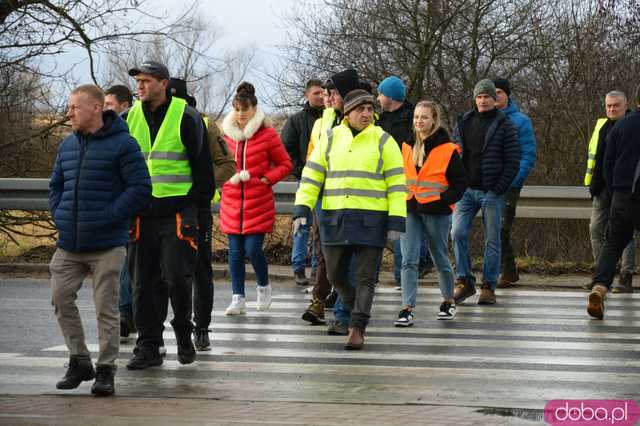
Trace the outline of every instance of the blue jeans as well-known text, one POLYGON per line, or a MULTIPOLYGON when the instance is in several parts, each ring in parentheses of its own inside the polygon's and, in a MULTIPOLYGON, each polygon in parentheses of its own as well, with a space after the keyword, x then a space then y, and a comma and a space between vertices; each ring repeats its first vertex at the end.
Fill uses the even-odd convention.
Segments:
POLYGON ((231 277, 233 294, 245 295, 245 258, 248 257, 254 269, 258 286, 268 286, 268 264, 263 249, 263 245, 265 234, 255 234, 243 235, 229 234, 229 266, 231 277))
POLYGON ((294 272, 305 272, 306 260, 308 253, 307 247, 309 238, 312 220, 312 216, 310 213, 306 218, 308 222, 304 225, 300 226, 299 231, 293 235, 292 254, 291 256, 292 268, 294 272))
POLYGON ((402 254, 402 297, 404 306, 415 307, 421 243, 426 241, 437 271, 440 290, 444 299, 453 299, 453 271, 448 256, 448 240, 451 224, 451 215, 430 215, 408 212, 406 220, 406 231, 400 239, 402 254))
MULTIPOLYGON (((400 240, 396 240, 394 243, 393 256, 394 254, 394 278, 396 283, 399 284, 401 283, 401 275, 402 263, 403 257, 401 247, 400 240)), ((430 256, 426 238, 425 234, 425 238, 421 238, 420 241, 419 265, 429 262, 428 256, 430 256)))
MULTIPOLYGON (((338 296, 334 305, 334 316, 335 320, 340 322, 343 324, 349 325, 351 321, 351 312, 343 303, 339 295, 338 296)), ((354 255, 351 260, 349 268, 349 279, 351 286, 355 288, 356 276, 355 278, 356 272, 355 263, 356 255, 354 255)))
POLYGON ((126 256, 121 272, 120 277, 120 290, 119 307, 121 318, 133 321, 133 315, 131 297, 132 289, 131 278, 129 273, 128 260, 128 256, 126 256))
POLYGON ((457 204, 453 216, 453 223, 451 232, 456 266, 456 276, 460 278, 473 276, 469 251, 469 234, 475 217, 478 211, 482 209, 482 217, 484 229, 485 241, 482 282, 487 283, 495 290, 500 269, 501 255, 501 235, 500 237, 502 211, 504 203, 503 197, 492 192, 488 192, 472 189, 467 189, 462 198, 457 204))

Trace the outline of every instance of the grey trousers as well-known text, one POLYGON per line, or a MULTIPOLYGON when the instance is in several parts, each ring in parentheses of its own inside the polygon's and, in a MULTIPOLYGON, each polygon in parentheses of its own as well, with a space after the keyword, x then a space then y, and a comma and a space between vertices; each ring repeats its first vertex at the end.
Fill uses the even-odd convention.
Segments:
POLYGON ((363 245, 323 245, 323 251, 325 258, 328 279, 338 293, 346 308, 351 311, 351 320, 350 327, 354 327, 364 331, 369 322, 375 289, 376 275, 381 259, 383 248, 363 245), (356 255, 355 266, 355 287, 351 286, 349 278, 349 268, 353 254, 356 255))
POLYGON ((58 248, 50 261, 52 301, 58 322, 71 356, 91 356, 85 342, 85 337, 81 319, 76 303, 77 293, 80 289, 85 278, 90 275, 93 279, 93 296, 96 312, 98 330, 99 350, 97 365, 107 365, 114 366, 119 352, 120 319, 119 308, 119 279, 125 256, 125 248, 121 247, 96 252, 74 253, 58 248))
MULTIPOLYGON (((611 200, 610 195, 604 193, 593 198, 592 203, 592 209, 589 227, 594 264, 597 264, 601 252, 606 238, 607 225, 609 220, 611 200)), ((625 248, 621 257, 621 274, 633 273, 636 267, 635 256, 635 241, 633 238, 625 248)))

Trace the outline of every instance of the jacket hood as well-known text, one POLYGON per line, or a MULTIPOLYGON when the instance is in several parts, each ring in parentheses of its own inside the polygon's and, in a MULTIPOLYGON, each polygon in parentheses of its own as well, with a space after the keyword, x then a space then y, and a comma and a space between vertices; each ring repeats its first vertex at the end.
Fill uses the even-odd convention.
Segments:
POLYGON ((451 142, 451 139, 448 132, 443 128, 441 127, 433 134, 426 139, 425 144, 425 149, 430 150, 440 145, 451 142))
POLYGON ((115 111, 107 110, 102 113, 103 125, 94 135, 93 133, 93 138, 107 138, 119 133, 124 132, 128 133, 129 131, 128 127, 126 123, 115 111))
POLYGON ((510 115, 517 112, 521 112, 519 106, 516 101, 509 99, 507 107, 506 107, 500 110, 507 115, 510 115))
POLYGON ((255 114, 244 127, 244 129, 240 129, 236 120, 236 114, 233 110, 224 118, 222 125, 223 133, 227 136, 236 141, 247 140, 254 136, 257 131, 262 127, 271 127, 271 123, 269 119, 265 117, 265 115, 262 110, 258 107, 255 114))

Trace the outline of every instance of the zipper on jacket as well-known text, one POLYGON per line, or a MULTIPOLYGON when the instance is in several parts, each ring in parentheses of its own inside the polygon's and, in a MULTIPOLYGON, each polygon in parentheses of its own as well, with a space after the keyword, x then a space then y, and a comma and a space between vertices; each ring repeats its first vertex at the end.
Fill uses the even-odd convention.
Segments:
POLYGON ((79 220, 78 219, 78 197, 80 178, 83 162, 89 140, 88 136, 85 142, 82 138, 79 138, 80 146, 80 157, 76 171, 76 181, 74 189, 74 208, 73 206, 75 226, 76 229, 74 241, 74 250, 77 251, 78 249, 79 220))
MULTIPOLYGON (((243 232, 243 226, 244 204, 244 182, 240 181, 241 196, 240 197, 240 234, 244 233, 243 232)), ((239 158, 240 168, 241 171, 244 170, 245 165, 243 159, 244 158, 243 154, 244 149, 246 149, 246 145, 245 142, 242 142, 239 158)))

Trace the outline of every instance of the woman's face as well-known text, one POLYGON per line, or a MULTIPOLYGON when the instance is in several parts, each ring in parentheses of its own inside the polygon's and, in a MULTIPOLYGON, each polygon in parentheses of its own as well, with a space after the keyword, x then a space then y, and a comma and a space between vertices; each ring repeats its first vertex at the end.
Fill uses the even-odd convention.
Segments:
POLYGON ((237 123, 240 128, 244 129, 245 125, 253 118, 256 112, 257 107, 249 105, 244 105, 236 101, 233 106, 235 113, 237 123))
POLYGON ((426 133, 430 132, 433 128, 434 124, 433 112, 430 107, 424 106, 419 106, 415 108, 414 113, 413 124, 416 131, 420 133, 426 133))

